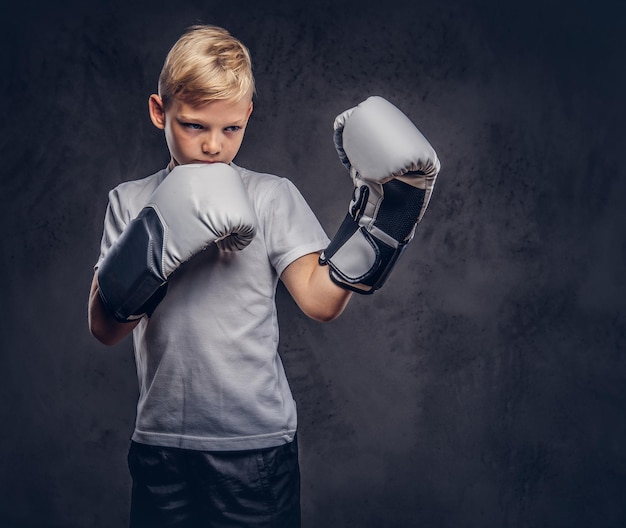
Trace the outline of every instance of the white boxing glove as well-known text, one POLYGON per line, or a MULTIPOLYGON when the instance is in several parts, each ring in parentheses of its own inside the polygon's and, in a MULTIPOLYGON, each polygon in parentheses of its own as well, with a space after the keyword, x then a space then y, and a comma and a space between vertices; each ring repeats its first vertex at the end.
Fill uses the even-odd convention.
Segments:
POLYGON ((99 297, 118 321, 130 321, 151 313, 164 296, 168 277, 182 264, 213 243, 218 243, 221 249, 231 251, 244 249, 252 240, 256 231, 256 218, 243 181, 235 169, 223 163, 182 165, 175 167, 153 193, 137 217, 131 221, 107 253, 98 270, 99 297))
POLYGON ((381 97, 374 96, 338 116, 334 124, 334 142, 341 161, 350 172, 355 187, 348 214, 332 241, 320 257, 320 264, 329 266, 331 279, 344 288, 365 294, 374 292, 383 285, 407 245, 411 241, 428 205, 440 166, 437 155, 432 146, 403 112, 381 97))

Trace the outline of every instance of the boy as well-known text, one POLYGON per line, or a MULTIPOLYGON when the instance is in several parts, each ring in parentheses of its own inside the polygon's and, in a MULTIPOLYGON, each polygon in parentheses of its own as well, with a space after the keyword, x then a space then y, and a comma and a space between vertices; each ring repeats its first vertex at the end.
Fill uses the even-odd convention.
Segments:
POLYGON ((317 321, 328 321, 340 316, 353 291, 370 294, 381 286, 410 238, 426 207, 439 165, 431 145, 382 99, 345 113, 335 122, 337 149, 356 182, 351 211, 331 244, 296 187, 286 179, 253 172, 233 164, 253 108, 254 82, 248 49, 224 29, 211 26, 193 26, 177 41, 167 56, 159 80, 159 93, 149 97, 149 112, 153 124, 164 132, 171 158, 168 167, 147 178, 121 184, 110 192, 100 257, 96 265, 89 302, 90 332, 103 343, 113 345, 132 332, 140 390, 135 428, 128 457, 132 478, 131 527, 185 526, 292 527, 300 526, 299 481, 296 435, 296 409, 277 350, 278 332, 274 295, 280 278, 302 311, 317 321), (393 140, 397 128, 424 146, 427 161, 400 161, 402 167, 361 179, 358 164, 373 165, 360 150, 371 151, 380 140, 374 132, 367 138, 358 136, 382 122, 389 123, 393 140), (399 211, 401 220, 378 219, 378 211, 399 211))

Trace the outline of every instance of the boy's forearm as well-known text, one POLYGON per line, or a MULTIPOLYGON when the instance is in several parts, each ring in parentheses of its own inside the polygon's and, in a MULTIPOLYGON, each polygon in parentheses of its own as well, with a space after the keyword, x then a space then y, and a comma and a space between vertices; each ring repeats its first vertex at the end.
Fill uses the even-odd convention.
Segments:
POLYGON ((329 273, 328 268, 319 264, 319 256, 316 255, 317 259, 313 272, 311 280, 311 290, 316 301, 325 307, 325 317, 320 318, 321 321, 332 321, 342 314, 352 295, 352 292, 340 287, 331 280, 329 273))
POLYGON ((328 267, 319 265, 319 255, 315 253, 301 257, 288 266, 281 276, 283 282, 300 308, 305 314, 313 319, 323 322, 331 321, 339 317, 350 300, 352 293, 338 286, 330 279, 328 267))
POLYGON ((131 332, 139 322, 139 320, 127 323, 122 323, 116 320, 109 312, 104 305, 101 299, 98 290, 97 271, 93 279, 90 293, 88 311, 88 319, 89 327, 91 334, 102 343, 106 345, 113 345, 119 342, 131 332))

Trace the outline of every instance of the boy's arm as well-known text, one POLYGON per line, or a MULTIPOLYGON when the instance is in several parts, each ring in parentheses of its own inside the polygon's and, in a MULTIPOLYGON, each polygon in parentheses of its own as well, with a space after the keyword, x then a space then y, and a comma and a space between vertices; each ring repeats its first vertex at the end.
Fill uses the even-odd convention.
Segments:
POLYGON ((210 164, 189 164, 175 167, 153 193, 137 216, 123 228, 122 232, 109 248, 99 265, 98 289, 103 304, 118 321, 125 323, 151 314, 165 295, 169 276, 182 264, 214 242, 225 251, 235 251, 245 248, 255 235, 255 216, 244 184, 237 170, 223 163, 210 164))
POLYGON ((88 317, 89 329, 93 336, 105 345, 113 345, 119 342, 131 332, 139 322, 139 319, 135 321, 123 323, 116 320, 106 308, 101 299, 98 288, 97 270, 93 278, 89 299, 88 310, 88 317))
POLYGON ((328 268, 319 264, 319 254, 312 253, 303 256, 291 263, 282 273, 281 279, 296 303, 305 314, 314 320, 325 322, 334 320, 341 314, 348 303, 352 293, 345 289, 338 286, 332 281, 328 272, 328 268))

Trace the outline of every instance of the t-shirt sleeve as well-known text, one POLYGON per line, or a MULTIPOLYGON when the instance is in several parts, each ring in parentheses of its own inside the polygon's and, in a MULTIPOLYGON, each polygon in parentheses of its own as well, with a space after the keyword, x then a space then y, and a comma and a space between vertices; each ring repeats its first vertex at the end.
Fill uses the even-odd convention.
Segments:
POLYGON ((100 256, 94 268, 95 271, 99 266, 110 248, 120 235, 128 223, 128 213, 124 213, 124 208, 121 203, 120 196, 116 188, 109 192, 109 200, 105 214, 103 233, 100 248, 100 256))
POLYGON ((286 179, 282 179, 279 184, 274 187, 263 209, 265 235, 269 259, 279 276, 290 263, 307 254, 321 251, 328 246, 329 240, 320 223, 304 198, 292 182, 286 179))

